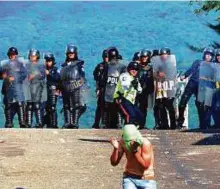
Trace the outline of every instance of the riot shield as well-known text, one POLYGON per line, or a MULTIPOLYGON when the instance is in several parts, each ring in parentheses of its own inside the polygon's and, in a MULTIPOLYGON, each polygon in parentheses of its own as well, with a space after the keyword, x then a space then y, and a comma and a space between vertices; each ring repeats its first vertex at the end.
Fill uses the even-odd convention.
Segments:
POLYGON ((25 82, 25 94, 27 101, 34 102, 43 102, 47 101, 47 90, 46 79, 45 66, 43 62, 39 60, 38 63, 34 64, 30 62, 27 63, 26 66, 28 74, 26 79, 25 82))
POLYGON ((113 95, 115 91, 116 85, 117 85, 120 74, 125 71, 126 67, 125 65, 117 62, 111 62, 108 64, 107 79, 105 89, 105 101, 108 102, 113 102, 113 95))
POLYGON ((214 83, 215 75, 215 64, 213 63, 201 62, 199 70, 199 81, 198 94, 198 98, 197 100, 201 103, 202 103, 206 106, 212 107, 212 100, 215 88, 215 81, 214 83))
POLYGON ((162 60, 160 56, 156 56, 152 57, 151 61, 153 66, 153 71, 155 79, 156 87, 156 99, 165 98, 174 98, 176 93, 177 87, 177 75, 176 60, 175 55, 168 55, 167 59, 166 60, 162 60))
POLYGON ((27 71, 23 63, 18 59, 14 59, 16 60, 5 60, 1 61, 0 67, 1 69, 1 74, 3 74, 5 75, 3 87, 3 92, 7 101, 11 103, 16 102, 23 102, 27 99, 25 99, 24 90, 24 81, 27 76, 27 71))
POLYGON ((214 92, 212 105, 215 110, 219 110, 220 108, 220 65, 219 63, 215 63, 215 79, 214 77, 215 83, 215 88, 216 88, 214 92))
POLYGON ((79 69, 77 65, 76 64, 72 64, 67 66, 66 66, 62 68, 60 72, 60 76, 62 84, 62 88, 66 93, 70 93, 74 92, 74 91, 79 89, 85 84, 85 80, 81 75, 79 71, 79 69))

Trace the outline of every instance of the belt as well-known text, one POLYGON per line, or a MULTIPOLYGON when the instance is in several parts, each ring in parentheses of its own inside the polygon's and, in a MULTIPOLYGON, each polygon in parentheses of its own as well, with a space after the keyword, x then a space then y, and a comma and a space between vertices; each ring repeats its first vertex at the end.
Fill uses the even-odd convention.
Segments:
POLYGON ((155 177, 154 176, 140 175, 133 174, 126 172, 125 171, 123 175, 129 177, 136 179, 147 180, 155 180, 155 177))

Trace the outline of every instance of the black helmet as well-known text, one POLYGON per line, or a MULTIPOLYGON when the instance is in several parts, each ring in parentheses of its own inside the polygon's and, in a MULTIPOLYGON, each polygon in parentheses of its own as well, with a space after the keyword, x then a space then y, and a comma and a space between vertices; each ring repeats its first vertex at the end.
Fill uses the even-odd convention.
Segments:
POLYGON ((155 49, 152 51, 152 58, 154 56, 158 56, 159 55, 159 51, 161 50, 155 49))
POLYGON ((75 45, 71 44, 69 44, 68 46, 67 44, 66 50, 66 54, 70 53, 74 53, 77 54, 77 47, 75 45))
POLYGON ((134 70, 138 71, 139 69, 140 68, 138 63, 134 61, 133 61, 129 63, 127 67, 128 72, 129 71, 134 70))
POLYGON ((118 58, 119 60, 123 60, 122 54, 121 56, 119 53, 118 58))
POLYGON ((39 50, 35 49, 30 49, 28 55, 28 59, 30 59, 30 56, 37 56, 39 60, 40 58, 40 54, 39 50))
POLYGON ((165 54, 170 55, 171 54, 171 50, 169 48, 165 47, 163 49, 162 47, 159 51, 159 55, 161 55, 165 54))
POLYGON ((218 62, 217 60, 217 56, 220 56, 220 49, 216 49, 215 54, 215 61, 218 62))
POLYGON ((47 61, 52 61, 54 63, 55 62, 55 58, 53 53, 49 52, 48 52, 44 54, 44 59, 47 61))
POLYGON ((146 49, 142 49, 140 52, 140 57, 149 57, 150 58, 152 54, 152 52, 150 50, 146 49))
POLYGON ((212 56, 212 60, 214 58, 215 54, 215 50, 213 48, 209 47, 208 47, 204 49, 203 52, 203 60, 205 60, 205 56, 206 54, 210 54, 212 56))
POLYGON ((106 48, 104 51, 103 49, 102 56, 103 60, 104 58, 108 58, 108 50, 106 48))
POLYGON ((118 59, 119 53, 116 47, 111 47, 109 48, 108 49, 108 55, 109 61, 113 60, 114 59, 118 59))
POLYGON ((140 52, 135 52, 133 56, 132 61, 138 61, 140 58, 140 52))
POLYGON ((18 55, 18 51, 17 48, 14 47, 10 47, 8 50, 7 55, 9 56, 13 54, 18 55))

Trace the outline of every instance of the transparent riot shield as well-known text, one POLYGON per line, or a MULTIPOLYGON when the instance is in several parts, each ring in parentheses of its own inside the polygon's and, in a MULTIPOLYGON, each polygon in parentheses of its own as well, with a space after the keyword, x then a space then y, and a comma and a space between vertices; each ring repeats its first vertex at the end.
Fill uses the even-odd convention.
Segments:
POLYGON ((46 79, 45 66, 43 62, 44 61, 38 61, 38 63, 34 64, 30 62, 27 63, 26 66, 28 74, 26 79, 25 82, 25 94, 27 101, 34 102, 43 102, 47 101, 47 90, 46 79))
POLYGON ((120 74, 125 71, 125 65, 117 62, 118 63, 110 63, 108 64, 108 68, 107 81, 105 91, 105 101, 108 102, 113 102, 113 95, 115 91, 116 86, 119 78, 120 74))
POLYGON ((155 79, 156 93, 156 99, 165 98, 174 98, 176 94, 177 86, 177 75, 176 60, 175 55, 168 55, 166 59, 162 59, 161 56, 154 56, 151 60, 153 67, 153 71, 155 79))
POLYGON ((198 96, 198 101, 206 106, 212 107, 212 101, 215 88, 215 79, 214 81, 215 73, 215 64, 213 63, 201 62, 199 70, 199 79, 198 96))
POLYGON ((6 98, 8 102, 23 102, 27 99, 25 99, 24 90, 24 81, 27 76, 27 71, 23 63, 18 59, 14 59, 16 60, 7 60, 1 61, 0 67, 2 76, 4 73, 3 89, 5 98, 6 98))

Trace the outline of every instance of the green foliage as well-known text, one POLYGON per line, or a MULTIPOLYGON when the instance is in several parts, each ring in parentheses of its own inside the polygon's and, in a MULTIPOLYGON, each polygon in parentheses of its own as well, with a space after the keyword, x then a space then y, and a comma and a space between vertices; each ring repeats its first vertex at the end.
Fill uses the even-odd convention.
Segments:
MULTIPOLYGON (((201 3, 201 7, 200 8, 195 10, 195 14, 200 14, 207 13, 207 15, 210 11, 214 11, 216 12, 220 10, 220 1, 205 1, 201 3)), ((220 19, 219 17, 218 19, 220 19)))
MULTIPOLYGON (((191 0, 190 4, 197 3, 200 5, 200 8, 194 10, 194 13, 198 15, 203 14, 207 14, 211 11, 217 12, 220 11, 220 1, 211 1, 205 0, 207 1, 200 1, 196 0, 192 1, 191 0)), ((220 17, 219 17, 215 20, 219 22, 218 24, 214 25, 210 23, 207 23, 207 26, 211 29, 218 33, 220 36, 220 17)), ((195 52, 201 52, 204 47, 203 48, 199 47, 196 47, 187 43, 185 44, 189 47, 188 48, 195 52)), ((215 41, 211 44, 210 45, 214 48, 220 48, 220 43, 215 41)))

